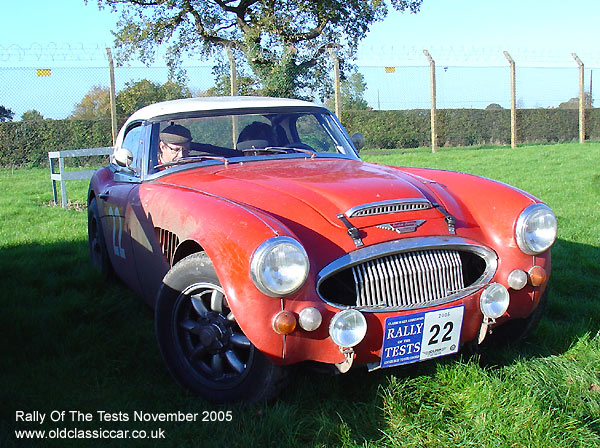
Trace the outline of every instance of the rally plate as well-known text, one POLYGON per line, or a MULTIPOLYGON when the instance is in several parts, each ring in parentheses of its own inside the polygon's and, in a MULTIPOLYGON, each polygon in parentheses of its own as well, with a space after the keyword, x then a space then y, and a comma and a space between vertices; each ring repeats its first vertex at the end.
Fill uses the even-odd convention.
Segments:
POLYGON ((380 366, 382 368, 417 362, 458 352, 464 309, 464 305, 455 307, 400 316, 388 317, 385 322, 385 328, 380 366))

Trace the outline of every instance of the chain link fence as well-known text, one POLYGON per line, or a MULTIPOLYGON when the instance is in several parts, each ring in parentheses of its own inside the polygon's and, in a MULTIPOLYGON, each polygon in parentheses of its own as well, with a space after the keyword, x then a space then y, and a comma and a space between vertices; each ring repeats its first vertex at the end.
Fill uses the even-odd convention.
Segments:
MULTIPOLYGON (((44 118, 56 120, 72 118, 78 104, 95 88, 109 89, 109 72, 106 49, 95 46, 74 45, 34 46, 23 48, 14 46, 0 47, 0 105, 12 112, 12 116, 3 118, 15 121, 44 118)), ((458 58, 454 51, 431 48, 431 55, 436 61, 436 108, 441 111, 450 111, 470 109, 485 110, 505 110, 511 108, 511 85, 509 64, 500 51, 489 52, 461 50, 458 58)), ((377 51, 371 52, 367 65, 356 66, 366 87, 361 94, 371 110, 392 111, 429 110, 431 103, 431 89, 430 68, 425 56, 417 51, 396 51, 391 54, 388 49, 381 49, 378 63, 377 51)), ((578 67, 570 54, 546 55, 541 59, 534 56, 531 61, 526 60, 527 52, 516 56, 516 109, 577 109, 580 85, 578 67)), ((169 81, 169 70, 165 67, 132 66, 115 68, 116 92, 121 91, 131 84, 145 79, 161 85, 169 81)), ((195 97, 216 86, 212 66, 189 63, 184 68, 187 74, 186 86, 195 97)), ((593 76, 600 64, 595 54, 589 62, 582 57, 584 63, 586 107, 592 108, 597 99, 597 94, 593 89, 593 76)))
MULTIPOLYGON (((38 111, 44 118, 55 119, 70 119, 77 105, 96 87, 108 89, 109 83, 109 66, 83 67, 51 67, 41 65, 26 67, 0 67, 0 105, 10 109, 14 114, 14 120, 28 119, 22 115, 29 111, 38 111)), ((126 89, 126 83, 130 84, 145 79, 161 85, 169 80, 168 69, 164 67, 117 67, 115 70, 116 92, 126 89)), ((212 67, 206 66, 186 67, 189 80, 186 84, 194 95, 214 86, 212 67)))
MULTIPOLYGON (((469 108, 484 109, 489 106, 494 107, 510 108, 510 77, 509 66, 447 66, 436 65, 437 107, 441 109, 469 108)), ((367 87, 364 97, 372 108, 378 110, 395 110, 428 109, 430 105, 430 66, 361 66, 357 69, 363 76, 367 87)), ((516 84, 517 108, 522 109, 545 108, 555 108, 579 95, 578 68, 574 62, 570 67, 516 67, 516 84)), ((592 89, 593 99, 597 99, 597 93, 593 92, 593 76, 595 69, 585 68, 586 92, 592 89)))

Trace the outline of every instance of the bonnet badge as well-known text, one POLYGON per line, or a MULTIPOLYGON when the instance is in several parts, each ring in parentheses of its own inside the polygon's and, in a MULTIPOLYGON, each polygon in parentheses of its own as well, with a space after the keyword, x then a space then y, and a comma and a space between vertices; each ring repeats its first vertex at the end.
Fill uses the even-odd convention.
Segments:
POLYGON ((400 234, 405 233, 415 232, 415 230, 427 221, 422 219, 420 220, 406 221, 400 222, 388 223, 375 226, 381 229, 387 230, 394 231, 400 234))

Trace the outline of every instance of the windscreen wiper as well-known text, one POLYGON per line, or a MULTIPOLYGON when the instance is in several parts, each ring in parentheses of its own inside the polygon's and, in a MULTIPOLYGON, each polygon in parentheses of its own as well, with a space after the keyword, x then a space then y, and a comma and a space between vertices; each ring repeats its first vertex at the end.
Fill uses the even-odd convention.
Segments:
POLYGON ((276 150, 291 150, 293 151, 307 154, 311 156, 311 159, 314 159, 316 155, 316 152, 306 149, 293 147, 293 146, 270 146, 265 148, 265 150, 271 150, 269 149, 276 150))
POLYGON ((229 162, 227 158, 223 157, 215 156, 192 156, 178 159, 168 162, 154 166, 154 169, 166 168, 168 167, 190 163, 206 160, 215 160, 223 162, 227 166, 229 162))

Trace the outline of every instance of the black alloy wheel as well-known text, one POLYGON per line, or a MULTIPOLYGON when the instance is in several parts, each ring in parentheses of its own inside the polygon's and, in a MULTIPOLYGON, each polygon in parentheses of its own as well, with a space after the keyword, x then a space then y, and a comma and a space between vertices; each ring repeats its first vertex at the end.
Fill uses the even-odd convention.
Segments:
POLYGON ((166 275, 160 290, 155 312, 155 326, 159 348, 171 374, 181 385, 213 402, 220 403, 239 401, 254 402, 272 398, 285 385, 286 370, 268 361, 243 333, 229 307, 226 297, 218 279, 211 261, 204 252, 188 256, 175 265, 166 275))

